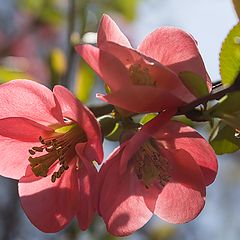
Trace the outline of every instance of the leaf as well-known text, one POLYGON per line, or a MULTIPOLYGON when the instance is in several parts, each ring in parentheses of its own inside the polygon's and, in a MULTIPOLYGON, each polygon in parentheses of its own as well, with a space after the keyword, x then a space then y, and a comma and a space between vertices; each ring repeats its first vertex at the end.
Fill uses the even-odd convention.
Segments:
POLYGON ((62 50, 58 48, 54 48, 51 53, 50 57, 50 61, 51 65, 53 71, 59 75, 61 75, 65 73, 67 64, 66 63, 66 58, 62 50))
POLYGON ((145 124, 151 120, 156 116, 157 116, 157 113, 152 113, 144 115, 140 121, 140 123, 144 125, 145 124))
POLYGON ((240 91, 235 91, 237 92, 229 93, 228 95, 221 99, 221 100, 218 104, 214 106, 214 113, 234 113, 240 111, 240 91))
POLYGON ((240 0, 232 0, 235 10, 238 16, 239 19, 240 17, 240 0))
POLYGON ((240 149, 240 139, 238 138, 234 129, 224 123, 225 122, 220 121, 216 129, 214 134, 211 135, 215 135, 210 138, 209 142, 215 151, 216 154, 221 155, 227 153, 232 153, 240 149))
POLYGON ((19 70, 14 70, 10 68, 4 67, 0 67, 0 83, 2 83, 15 79, 30 79, 31 77, 27 74, 19 70))
POLYGON ((240 100, 239 102, 240 96, 240 91, 236 91, 238 92, 229 93, 228 95, 221 99, 221 101, 210 109, 209 108, 209 113, 212 117, 216 117, 221 119, 227 124, 233 128, 236 129, 240 129, 240 100))
POLYGON ((231 85, 235 80, 240 70, 240 25, 238 22, 238 24, 234 26, 230 32, 228 34, 222 45, 221 51, 220 54, 220 72, 222 80, 223 85, 231 85))
POLYGON ((172 120, 175 120, 180 122, 184 124, 185 125, 189 126, 194 127, 194 122, 192 121, 184 115, 177 115, 173 117, 172 120))
POLYGON ((112 133, 114 131, 117 121, 116 123, 116 118, 111 115, 105 115, 98 118, 99 125, 100 124, 103 135, 106 136, 112 133))
POLYGON ((80 67, 78 71, 77 72, 76 80, 75 93, 79 100, 83 102, 87 102, 89 98, 93 87, 95 82, 95 76, 93 71, 85 61, 81 59, 80 63, 80 67))
POLYGON ((117 123, 116 123, 115 127, 112 131, 112 132, 108 134, 105 138, 110 141, 119 141, 121 135, 123 131, 123 126, 121 124, 117 123))
POLYGON ((64 18, 63 14, 58 2, 55 0, 23 0, 21 1, 17 1, 17 4, 19 4, 19 7, 26 11, 31 15, 35 14, 34 15, 35 18, 40 20, 45 23, 49 23, 54 25, 62 22, 64 18))
MULTIPOLYGON (((134 20, 136 13, 137 8, 138 0, 117 0, 102 0, 101 3, 102 7, 104 11, 115 11, 123 15, 126 19, 130 21, 134 20)), ((100 0, 94 0, 98 2, 100 0)))
POLYGON ((202 97, 208 94, 209 93, 207 85, 205 81, 200 76, 195 73, 188 71, 184 71, 179 73, 179 76, 182 81, 187 89, 194 95, 197 97, 202 97))

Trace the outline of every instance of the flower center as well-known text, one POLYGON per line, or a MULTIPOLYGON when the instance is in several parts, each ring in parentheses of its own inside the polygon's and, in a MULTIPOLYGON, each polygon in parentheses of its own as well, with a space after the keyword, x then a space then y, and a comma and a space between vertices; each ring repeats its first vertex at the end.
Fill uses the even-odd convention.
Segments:
POLYGON ((163 187, 170 181, 169 168, 169 164, 167 160, 162 156, 161 155, 158 150, 154 143, 153 139, 151 139, 151 140, 142 145, 134 157, 134 170, 139 180, 143 181, 144 184, 146 188, 149 188, 155 181, 159 182, 162 187, 163 187))
POLYGON ((33 147, 29 151, 30 155, 28 159, 33 172, 35 176, 40 177, 46 177, 50 168, 54 163, 58 161, 60 165, 59 170, 53 173, 51 179, 52 182, 55 182, 57 178, 60 178, 64 171, 70 167, 68 165, 70 160, 76 155, 75 149, 75 145, 80 142, 86 142, 87 138, 83 130, 76 124, 72 124, 55 130, 55 132, 49 137, 45 139, 40 136, 39 141, 42 145, 33 147))
POLYGON ((130 78, 133 84, 135 85, 152 86, 156 86, 156 83, 152 78, 149 73, 149 69, 144 67, 144 68, 139 64, 134 64, 130 66, 129 70, 130 78))

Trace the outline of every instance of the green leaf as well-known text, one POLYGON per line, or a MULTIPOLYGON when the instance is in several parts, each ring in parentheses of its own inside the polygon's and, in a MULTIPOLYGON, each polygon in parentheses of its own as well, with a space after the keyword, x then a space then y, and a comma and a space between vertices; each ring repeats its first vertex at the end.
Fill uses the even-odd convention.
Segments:
POLYGON ((87 102, 89 98, 93 87, 95 82, 95 75, 92 69, 86 63, 86 62, 81 59, 80 63, 80 67, 77 73, 76 80, 75 93, 79 100, 83 102, 87 102))
POLYGON ((105 136, 110 134, 114 131, 116 124, 117 123, 115 118, 111 115, 105 115, 98 118, 99 125, 100 124, 103 135, 105 136))
POLYGON ((220 54, 220 72, 222 80, 223 85, 231 85, 235 80, 237 76, 240 71, 240 25, 238 22, 238 24, 234 26, 232 30, 229 33, 223 43, 222 46, 220 54))
POLYGON ((240 91, 235 91, 237 92, 230 93, 226 96, 223 98, 222 98, 218 104, 214 106, 213 111, 214 114, 223 113, 234 113, 240 111, 240 91))
POLYGON ((240 18, 240 0, 232 0, 235 10, 239 18, 240 18))
MULTIPOLYGON (((104 11, 115 11, 123 15, 126 19, 130 21, 134 20, 136 13, 137 8, 138 0, 102 0, 101 3, 102 7, 104 11)), ((99 2, 99 0, 94 0, 97 2, 99 2)))
POLYGON ((121 135, 123 131, 123 126, 121 124, 117 123, 116 123, 115 127, 112 132, 105 137, 107 140, 112 141, 119 141, 121 135))
POLYGON ((221 121, 215 130, 214 136, 211 137, 209 141, 214 150, 215 150, 216 154, 221 155, 227 153, 232 153, 240 149, 240 140, 236 135, 235 129, 232 128, 221 121))
POLYGON ((184 124, 185 125, 189 126, 194 127, 194 125, 193 121, 192 121, 184 115, 176 115, 178 116, 174 116, 172 119, 180 122, 184 124))
POLYGON ((221 99, 221 101, 210 109, 209 110, 210 115, 213 117, 217 117, 221 119, 227 124, 235 129, 240 129, 240 100, 239 102, 240 96, 240 91, 236 91, 238 92, 229 93, 228 95, 221 99))
POLYGON ((21 1, 17 1, 17 4, 19 4, 19 7, 26 11, 31 15, 35 14, 34 15, 34 17, 37 18, 43 22, 53 24, 53 25, 61 23, 63 21, 64 17, 63 13, 60 7, 58 2, 55 0, 23 0, 21 1))
POLYGON ((182 81, 187 89, 194 95, 197 97, 201 97, 206 95, 209 93, 207 85, 205 81, 200 76, 195 73, 188 71, 184 71, 179 73, 179 76, 182 81))
POLYGON ((31 79, 31 77, 27 74, 19 70, 18 72, 18 70, 14 70, 10 68, 4 67, 0 67, 0 83, 2 83, 15 79, 31 79))
POLYGON ((59 75, 62 75, 66 70, 67 65, 66 62, 66 58, 63 51, 59 48, 54 48, 51 53, 50 56, 50 63, 52 67, 52 70, 59 75))
POLYGON ((156 116, 157 116, 157 113, 152 113, 144 115, 140 121, 140 123, 144 125, 145 124, 151 120, 156 116))

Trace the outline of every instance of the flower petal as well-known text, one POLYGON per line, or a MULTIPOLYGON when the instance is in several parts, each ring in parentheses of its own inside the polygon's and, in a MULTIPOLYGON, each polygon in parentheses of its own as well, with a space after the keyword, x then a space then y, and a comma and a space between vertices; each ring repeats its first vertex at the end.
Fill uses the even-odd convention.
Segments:
POLYGON ((125 85, 130 83, 127 69, 124 66, 119 60, 110 53, 101 50, 91 45, 85 44, 83 45, 77 45, 75 48, 76 50, 80 55, 93 69, 99 76, 111 89, 112 90, 117 90, 123 86, 127 86, 125 85))
MULTIPOLYGON (((155 60, 145 56, 133 49, 122 46, 117 44, 113 42, 109 42, 105 44, 104 50, 112 54, 116 57, 125 65, 127 69, 134 66, 140 66, 141 70, 143 73, 147 71, 150 79, 155 82, 155 86, 168 91, 186 102, 192 102, 195 98, 190 92, 184 85, 175 72, 155 60)), ((133 81, 129 84, 138 84, 133 81)))
POLYGON ((153 134, 161 128, 163 128, 175 113, 177 111, 174 109, 170 109, 164 112, 163 112, 154 118, 142 127, 141 130, 136 133, 132 138, 121 145, 121 148, 124 148, 123 153, 121 158, 120 169, 120 173, 122 173, 126 170, 128 162, 136 152, 142 144, 148 140, 153 134))
POLYGON ((99 180, 102 184, 99 201, 99 210, 107 226, 108 231, 112 234, 116 236, 123 236, 128 235, 134 232, 140 228, 147 223, 147 221, 151 218, 152 214, 146 205, 144 197, 146 190, 143 184, 138 184, 140 183, 135 174, 131 169, 127 169, 123 175, 119 176, 119 163, 121 155, 119 154, 113 158, 109 159, 102 167, 100 171, 99 180), (117 188, 117 194, 115 193, 117 188))
POLYGON ((97 94, 97 98, 98 98, 108 103, 119 107, 129 111, 137 113, 150 112, 160 112, 163 110, 171 108, 176 108, 184 104, 184 101, 172 94, 168 91, 162 90, 162 89, 149 86, 128 86, 130 87, 114 92, 107 95, 97 94))
POLYGON ((0 118, 17 117, 22 117, 27 118, 44 125, 49 125, 61 123, 63 122, 61 111, 59 105, 50 89, 42 85, 32 81, 28 80, 14 80, 7 83, 0 85, 0 99, 1 103, 0 114, 0 118))
POLYGON ((100 48, 108 41, 116 42, 118 44, 126 46, 131 47, 131 45, 125 35, 124 35, 116 24, 108 15, 105 14, 104 13, 100 23, 98 31, 98 40, 97 38, 98 43, 98 47, 100 48))
POLYGON ((69 223, 76 213, 78 200, 78 187, 76 175, 76 169, 74 164, 72 164, 55 183, 51 183, 51 175, 44 178, 35 177, 29 167, 26 172, 26 176, 20 179, 19 184, 19 193, 22 206, 25 212, 32 224, 42 231, 48 233, 56 232, 62 229, 69 223))
POLYGON ((89 160, 83 155, 84 151, 79 150, 79 146, 78 148, 78 155, 80 156, 81 164, 78 174, 78 185, 80 190, 79 193, 79 203, 78 201, 79 206, 77 214, 77 218, 79 226, 81 230, 85 230, 88 228, 92 221, 95 211, 93 204, 93 188, 96 183, 97 172, 95 167, 94 167, 92 163, 89 163, 89 160))
POLYGON ((80 101, 67 89, 61 86, 55 86, 53 90, 54 94, 58 100, 60 104, 64 117, 69 118, 78 123, 79 125, 84 131, 87 136, 88 141, 88 145, 86 150, 88 155, 92 160, 96 160, 99 163, 101 163, 103 159, 102 138, 100 127, 96 119, 90 110, 82 105, 80 101))
POLYGON ((7 118, 5 119, 0 119, 0 142, 1 154, 0 175, 7 177, 10 177, 14 179, 18 179, 23 176, 24 176, 26 168, 29 163, 28 159, 30 155, 28 151, 30 149, 34 146, 37 146, 39 143, 39 136, 48 136, 53 130, 44 126, 32 121, 28 119, 20 118, 7 118))
POLYGON ((196 41, 194 40, 192 36, 180 29, 173 27, 163 27, 156 30, 147 36, 138 48, 139 52, 154 59, 162 64, 167 66, 177 73, 184 71, 190 71, 195 73, 201 76, 206 82, 210 90, 212 85, 209 77, 206 70, 201 56, 197 47, 196 41))
POLYGON ((204 206, 205 202, 206 189, 202 173, 200 169, 193 159, 190 154, 183 150, 177 150, 169 152, 169 150, 165 150, 165 156, 170 163, 171 171, 171 179, 160 192, 156 201, 154 213, 164 220, 171 223, 184 223, 189 221, 195 218, 200 212, 204 206))
POLYGON ((171 121, 163 128, 158 131, 154 136, 157 139, 168 149, 182 149, 188 152, 192 156, 194 160, 200 167, 204 176, 206 184, 207 185, 211 184, 215 180, 218 168, 217 160, 216 155, 209 143, 194 129, 176 121, 171 121))

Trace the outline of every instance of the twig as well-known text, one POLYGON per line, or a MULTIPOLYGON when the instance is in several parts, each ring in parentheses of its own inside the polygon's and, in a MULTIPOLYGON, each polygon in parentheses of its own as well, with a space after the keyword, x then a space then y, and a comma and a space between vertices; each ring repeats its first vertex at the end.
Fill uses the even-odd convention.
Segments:
POLYGON ((75 0, 69 0, 69 4, 68 19, 68 45, 67 64, 67 68, 65 73, 62 79, 61 80, 61 84, 64 86, 69 88, 72 69, 74 61, 74 55, 75 51, 71 41, 71 36, 74 30, 75 26, 76 11, 76 7, 75 0))
POLYGON ((218 100, 229 93, 234 92, 240 90, 240 74, 239 74, 236 79, 234 83, 229 87, 225 88, 200 98, 199 98, 188 104, 178 108, 177 115, 180 115, 185 114, 191 111, 196 107, 200 105, 204 105, 208 102, 212 100, 218 100))

